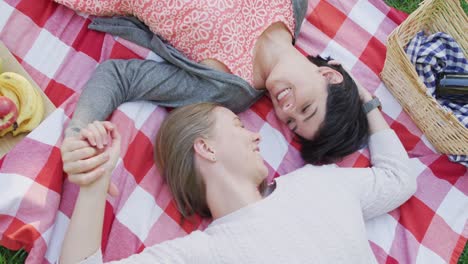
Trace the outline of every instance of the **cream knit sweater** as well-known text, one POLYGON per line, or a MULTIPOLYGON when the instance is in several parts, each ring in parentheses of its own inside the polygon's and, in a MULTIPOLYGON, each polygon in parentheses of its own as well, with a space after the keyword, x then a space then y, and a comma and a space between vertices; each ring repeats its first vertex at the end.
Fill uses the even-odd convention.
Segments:
MULTIPOLYGON (((143 252, 117 262, 120 263, 263 263, 353 263, 360 264, 376 262, 366 237, 364 221, 392 210, 402 204, 416 191, 416 176, 408 173, 408 156, 393 130, 383 130, 371 136, 369 144, 373 168, 340 168, 332 166, 317 167, 309 165, 276 179, 277 185, 276 190, 264 199, 216 220, 203 231, 194 231, 190 235, 146 248, 143 252)), ((81 263, 102 263, 101 249, 94 254, 81 263)))

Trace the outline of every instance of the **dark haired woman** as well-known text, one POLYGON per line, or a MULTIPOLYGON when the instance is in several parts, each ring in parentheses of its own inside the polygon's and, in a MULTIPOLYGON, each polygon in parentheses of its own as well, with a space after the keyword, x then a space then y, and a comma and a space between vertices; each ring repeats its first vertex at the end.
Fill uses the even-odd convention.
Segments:
POLYGON ((302 157, 309 163, 327 163, 335 161, 357 150, 368 140, 368 126, 366 111, 380 104, 365 91, 359 92, 356 84, 347 72, 339 65, 330 65, 325 60, 304 56, 293 46, 307 9, 307 0, 230 0, 112 1, 55 0, 77 10, 97 15, 133 15, 146 24, 149 28, 132 18, 121 18, 95 19, 90 28, 120 36, 151 49, 163 58, 166 62, 158 62, 147 60, 110 60, 102 63, 84 89, 72 120, 65 134, 72 135, 94 120, 103 120, 123 102, 135 100, 152 100, 162 106, 175 107, 203 101, 217 102, 236 112, 244 111, 258 99, 264 91, 268 91, 276 114, 302 141, 302 157))

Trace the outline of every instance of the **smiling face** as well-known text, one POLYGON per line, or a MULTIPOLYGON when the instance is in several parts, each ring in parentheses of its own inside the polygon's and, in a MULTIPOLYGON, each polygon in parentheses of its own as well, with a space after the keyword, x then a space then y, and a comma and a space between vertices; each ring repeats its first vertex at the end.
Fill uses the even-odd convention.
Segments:
POLYGON ((246 129, 238 116, 226 108, 218 106, 215 110, 215 125, 212 136, 211 143, 216 155, 217 162, 219 162, 229 171, 235 173, 241 177, 246 177, 250 180, 254 180, 256 184, 259 184, 267 177, 268 171, 260 154, 259 146, 260 138, 259 134, 246 129))
POLYGON ((159 171, 168 185, 175 200, 179 211, 186 217, 196 213, 202 216, 211 217, 211 212, 208 206, 206 195, 206 185, 212 183, 216 184, 220 182, 228 183, 231 188, 233 184, 255 185, 261 189, 264 179, 268 176, 268 171, 259 152, 260 135, 246 129, 239 118, 232 111, 213 103, 199 103, 178 108, 172 111, 162 123, 155 142, 155 161, 159 171))
POLYGON ((300 54, 282 59, 271 72, 266 81, 266 87, 270 94, 274 109, 278 118, 284 123, 294 132, 306 139, 312 139, 316 134, 324 120, 326 113, 326 105, 328 93, 328 84, 341 82, 343 78, 341 74, 335 70, 329 67, 318 67, 312 63, 305 57, 300 54))

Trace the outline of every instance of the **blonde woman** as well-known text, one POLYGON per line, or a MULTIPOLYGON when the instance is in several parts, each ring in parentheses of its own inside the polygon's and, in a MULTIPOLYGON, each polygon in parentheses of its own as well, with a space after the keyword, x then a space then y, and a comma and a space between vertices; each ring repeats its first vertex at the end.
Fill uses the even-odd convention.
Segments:
MULTIPOLYGON (((142 252, 112 263, 344 263, 377 263, 366 237, 364 221, 394 209, 403 203, 415 192, 416 178, 408 172, 408 156, 397 136, 388 126, 379 111, 373 109, 368 115, 371 133, 369 144, 373 168, 358 168, 314 167, 309 165, 278 178, 268 186, 262 185, 268 174, 259 151, 260 136, 246 129, 239 118, 228 109, 211 103, 203 103, 180 108, 171 112, 160 128, 155 147, 156 162, 175 199, 180 212, 188 218, 195 213, 215 219, 204 231, 195 231, 186 236, 149 247, 142 252)), ((80 190, 64 242, 60 259, 61 263, 102 263, 102 256, 100 248, 105 202, 112 172, 119 155, 120 141, 119 134, 110 122, 95 122, 94 127, 83 129, 81 138, 62 146, 65 166, 73 167, 76 151, 90 148, 86 139, 91 135, 104 141, 109 130, 112 136, 103 155, 107 157, 94 164, 94 169, 84 174, 70 175, 72 181, 80 185, 80 190)))

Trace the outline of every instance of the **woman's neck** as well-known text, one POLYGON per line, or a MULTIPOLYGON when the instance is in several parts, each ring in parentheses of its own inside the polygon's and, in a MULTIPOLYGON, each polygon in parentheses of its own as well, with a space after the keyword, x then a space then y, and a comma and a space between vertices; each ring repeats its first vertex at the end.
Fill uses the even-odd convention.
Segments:
POLYGON ((259 89, 264 89, 266 80, 277 63, 279 63, 282 57, 286 56, 296 50, 292 44, 292 36, 283 23, 275 23, 262 33, 262 34, 257 41, 254 50, 254 63, 253 67, 254 83, 254 88, 259 89))
POLYGON ((223 177, 223 181, 206 183, 206 199, 212 215, 215 220, 238 210, 263 198, 260 193, 256 184, 244 182, 244 183, 229 181, 229 177, 223 177))

